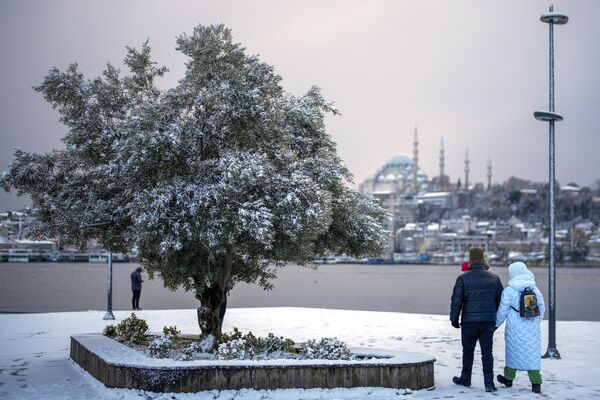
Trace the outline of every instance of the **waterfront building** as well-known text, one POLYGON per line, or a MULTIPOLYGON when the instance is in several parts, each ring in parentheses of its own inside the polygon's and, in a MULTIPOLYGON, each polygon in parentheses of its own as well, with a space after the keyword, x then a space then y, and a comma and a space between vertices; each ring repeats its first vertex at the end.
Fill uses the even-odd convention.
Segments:
POLYGON ((439 240, 439 245, 440 251, 444 253, 457 254, 464 256, 469 254, 469 249, 474 248, 480 248, 487 252, 490 250, 490 238, 486 235, 460 235, 456 233, 448 233, 441 236, 439 240))

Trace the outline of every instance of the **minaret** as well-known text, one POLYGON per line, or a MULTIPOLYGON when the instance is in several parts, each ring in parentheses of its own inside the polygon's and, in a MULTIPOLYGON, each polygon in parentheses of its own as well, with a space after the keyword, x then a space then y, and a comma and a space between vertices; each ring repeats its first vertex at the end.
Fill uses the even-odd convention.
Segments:
POLYGON ((444 191, 445 185, 444 177, 445 157, 445 152, 443 135, 440 140, 440 147, 439 164, 440 186, 440 190, 444 191))
POLYGON ((415 124, 414 135, 414 139, 413 146, 414 144, 413 153, 413 186, 415 193, 419 192, 418 176, 419 164, 418 166, 419 157, 419 153, 418 144, 419 146, 418 137, 418 132, 417 127, 415 124))
POLYGON ((491 190, 492 182, 492 163, 491 158, 488 157, 487 171, 488 185, 487 189, 490 190, 491 190))
POLYGON ((464 174, 465 172, 464 187, 467 192, 469 188, 469 172, 470 170, 469 165, 470 161, 468 148, 467 147, 465 154, 465 158, 464 165, 465 163, 464 174))

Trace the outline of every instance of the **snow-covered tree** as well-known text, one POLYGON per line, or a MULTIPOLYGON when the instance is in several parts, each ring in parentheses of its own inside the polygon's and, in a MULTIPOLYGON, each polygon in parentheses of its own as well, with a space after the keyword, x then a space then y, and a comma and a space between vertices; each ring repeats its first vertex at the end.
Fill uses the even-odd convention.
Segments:
POLYGON ((153 63, 147 42, 138 50, 129 47, 125 62, 130 74, 124 76, 109 64, 101 77, 87 81, 74 64, 64 71, 52 68, 41 85, 35 88, 60 114, 69 131, 63 139, 66 148, 45 154, 32 154, 17 150, 14 160, 1 178, 4 189, 30 194, 44 235, 60 235, 66 241, 79 244, 96 237, 105 248, 121 251, 136 245, 150 274, 159 274, 167 288, 193 290, 200 303, 198 318, 203 335, 220 336, 218 310, 224 298, 224 288, 227 281, 257 283, 268 290, 276 274, 275 267, 291 262, 302 264, 328 253, 346 254, 358 257, 382 254, 386 241, 380 222, 385 212, 378 205, 346 186, 352 177, 337 154, 335 144, 325 130, 324 114, 337 112, 315 86, 300 98, 284 91, 272 67, 245 53, 244 48, 232 41, 231 31, 222 25, 196 27, 192 34, 177 37, 177 49, 188 57, 185 75, 172 90, 159 90, 154 82, 168 70, 153 63))

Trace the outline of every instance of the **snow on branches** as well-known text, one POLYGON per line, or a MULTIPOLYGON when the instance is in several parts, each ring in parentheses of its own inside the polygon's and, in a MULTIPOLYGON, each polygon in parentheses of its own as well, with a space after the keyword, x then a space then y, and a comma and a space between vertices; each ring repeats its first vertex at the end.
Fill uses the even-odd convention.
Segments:
POLYGON ((196 288, 204 282, 214 282, 228 255, 234 259, 230 279, 258 283, 266 287, 274 274, 268 264, 289 261, 305 263, 330 251, 357 256, 380 255, 386 241, 380 224, 383 210, 345 185, 352 177, 337 154, 335 144, 325 130, 324 115, 338 112, 313 86, 304 96, 293 96, 280 86, 281 79, 273 69, 233 41, 230 30, 222 25, 199 26, 190 34, 177 37, 177 49, 188 57, 185 76, 172 89, 160 90, 154 82, 168 71, 152 61, 147 41, 140 50, 129 48, 124 62, 129 70, 125 76, 109 64, 101 76, 88 81, 73 64, 64 71, 52 68, 41 85, 35 88, 58 112, 69 130, 64 139, 65 149, 39 155, 17 150, 14 161, 1 177, 3 187, 30 194, 46 231, 80 244, 93 237, 112 250, 138 246, 150 273, 159 273, 168 287, 196 288))

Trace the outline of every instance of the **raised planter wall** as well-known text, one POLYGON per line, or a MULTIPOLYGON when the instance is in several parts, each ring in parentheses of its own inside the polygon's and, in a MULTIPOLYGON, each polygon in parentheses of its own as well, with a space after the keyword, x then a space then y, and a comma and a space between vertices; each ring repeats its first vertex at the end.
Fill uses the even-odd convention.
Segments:
MULTIPOLYGON (((434 387, 434 358, 414 353, 394 353, 386 359, 374 359, 362 361, 340 362, 287 363, 282 365, 258 362, 251 365, 232 362, 181 362, 181 365, 160 365, 160 361, 143 356, 138 352, 111 339, 96 335, 71 336, 70 357, 85 370, 108 387, 119 388, 140 389, 157 392, 190 392, 248 388, 263 389, 300 388, 374 387, 409 388, 415 390, 434 387), (137 359, 133 362, 124 363, 118 360, 120 354, 124 359, 132 352, 136 352, 137 359), (403 354, 407 355, 406 362, 402 362, 403 354), (148 365, 144 365, 144 358, 148 359, 148 365)), ((375 353, 370 348, 368 353, 375 353)))

